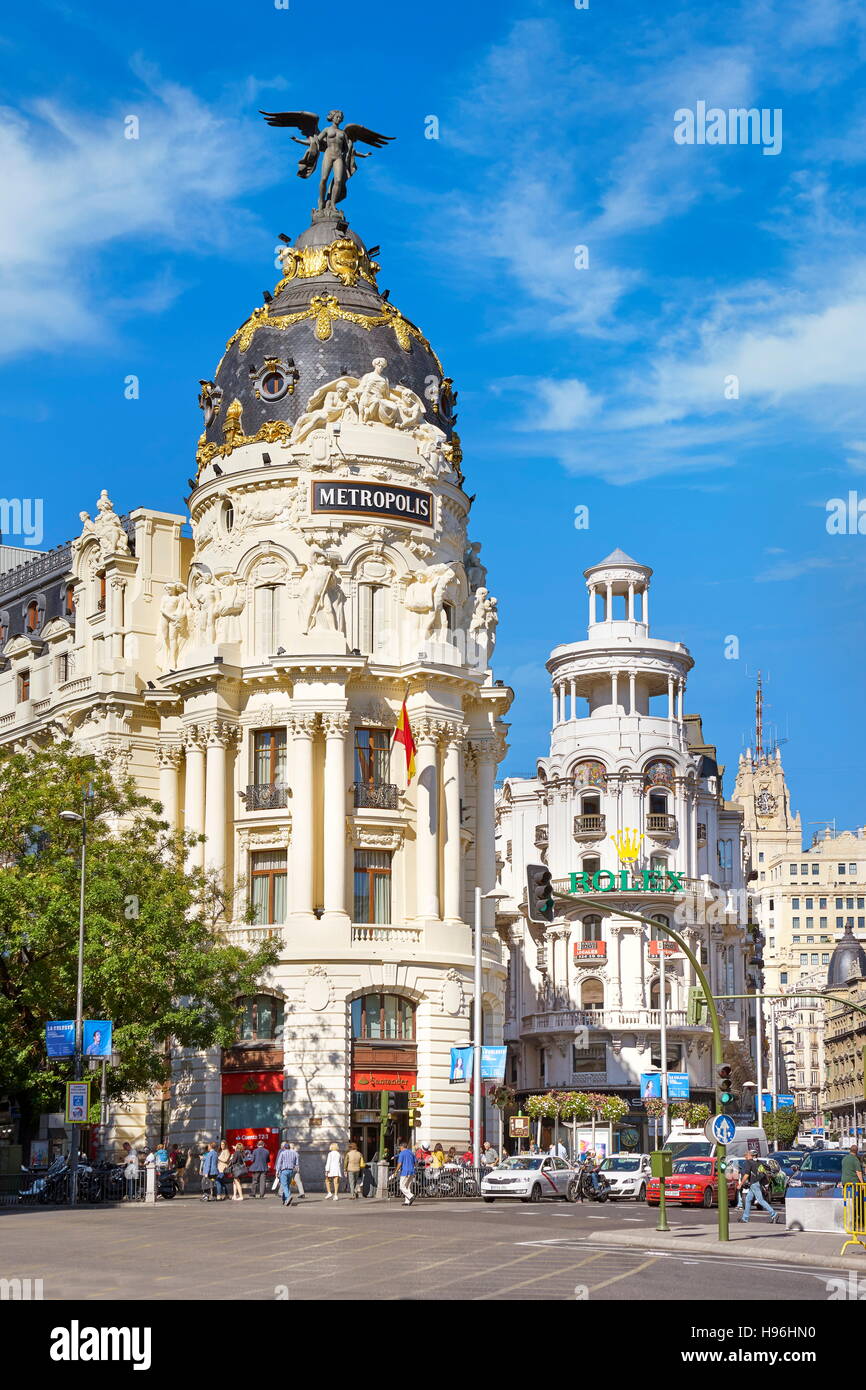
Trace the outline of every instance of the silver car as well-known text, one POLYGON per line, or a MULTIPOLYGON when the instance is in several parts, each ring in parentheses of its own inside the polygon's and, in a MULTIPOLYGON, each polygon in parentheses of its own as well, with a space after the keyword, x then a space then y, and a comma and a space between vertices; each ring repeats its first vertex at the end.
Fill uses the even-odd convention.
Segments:
POLYGON ((564 1159, 547 1155, 522 1154, 508 1157, 481 1179, 481 1194, 484 1201, 489 1203, 499 1198, 514 1197, 526 1202, 537 1202, 548 1197, 576 1201, 576 1172, 573 1166, 564 1159))

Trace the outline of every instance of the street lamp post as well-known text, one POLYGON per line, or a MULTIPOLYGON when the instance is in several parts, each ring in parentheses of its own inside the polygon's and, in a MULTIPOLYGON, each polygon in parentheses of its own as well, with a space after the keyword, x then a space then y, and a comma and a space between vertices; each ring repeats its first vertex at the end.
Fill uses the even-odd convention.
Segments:
MULTIPOLYGON (((78 948, 73 1079, 78 1082, 82 1079, 83 1061, 83 993, 85 900, 87 829, 86 815, 88 796, 85 791, 81 815, 71 811, 62 811, 59 818, 68 823, 79 823, 81 827, 81 845, 78 948)), ((70 1168, 70 1201, 74 1208, 77 1202, 80 1130, 73 1125, 73 1139, 70 1168)))
POLYGON ((472 1042, 473 1064, 472 1099, 473 1148, 473 1166, 477 1171, 480 1167, 481 1138, 481 1061, 482 1039, 482 955, 483 931, 481 918, 482 912, 482 899, 493 900, 508 897, 506 893, 496 890, 482 894, 480 885, 476 885, 475 893, 474 952, 473 1012, 473 1035, 472 1042))

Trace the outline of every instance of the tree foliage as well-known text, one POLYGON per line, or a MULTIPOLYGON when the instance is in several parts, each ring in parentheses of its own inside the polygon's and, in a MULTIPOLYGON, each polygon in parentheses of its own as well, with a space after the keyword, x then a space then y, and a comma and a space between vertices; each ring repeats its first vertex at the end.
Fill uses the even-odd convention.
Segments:
POLYGON ((774 1111, 766 1112, 763 1118, 763 1126, 768 1140, 775 1140, 784 1148, 792 1146, 795 1141, 800 1128, 802 1117, 795 1107, 786 1107, 774 1111))
POLYGON ((0 750, 0 1091, 18 1098, 24 1116, 60 1106, 61 1084, 72 1076, 71 1060, 46 1058, 43 1032, 48 1019, 74 1018, 78 943, 81 825, 60 819, 63 810, 87 813, 84 979, 84 1017, 112 1019, 119 1065, 108 1070, 109 1095, 118 1099, 168 1078, 168 1043, 193 1047, 231 1043, 235 1033, 238 997, 253 992, 278 952, 270 941, 252 952, 228 944, 219 927, 225 920, 250 919, 246 907, 235 913, 218 876, 187 867, 192 837, 171 833, 157 804, 140 795, 131 781, 119 786, 102 763, 66 745, 25 753, 0 750))

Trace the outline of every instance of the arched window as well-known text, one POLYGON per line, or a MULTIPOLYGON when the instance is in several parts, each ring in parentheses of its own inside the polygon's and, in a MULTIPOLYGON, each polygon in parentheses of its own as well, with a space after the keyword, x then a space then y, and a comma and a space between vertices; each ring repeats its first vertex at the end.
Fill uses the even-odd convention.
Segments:
POLYGON ((599 872, 601 868, 601 859, 597 856, 584 856, 581 861, 581 872, 586 873, 591 879, 593 875, 599 872))
POLYGON ((585 942, 602 941, 602 920, 600 915, 591 914, 586 916, 582 919, 581 930, 581 939, 585 942))
POLYGON ((254 599, 255 631, 255 654, 260 657, 266 657, 275 654, 280 643, 279 637, 281 609, 282 585, 264 585, 256 588, 254 599))
MULTIPOLYGON (((650 939, 655 940, 668 941, 673 945, 673 939, 669 935, 653 925, 650 929, 650 939)), ((656 913, 653 916, 653 920, 670 927, 670 918, 664 914, 656 913)))
POLYGON ((604 988, 602 982, 597 979, 588 979, 582 982, 580 999, 582 1010, 601 1010, 604 1006, 604 988))
POLYGON ((75 584, 67 584, 65 588, 64 601, 64 615, 71 618, 75 612, 75 584))
POLYGON ((383 645, 385 625, 384 619, 385 605, 388 590, 382 585, 363 583, 358 586, 358 615, 357 648, 364 655, 371 655, 383 645))
MULTIPOLYGON (((660 1010, 660 979, 657 977, 652 980, 650 988, 650 1010, 660 1010)), ((670 1008, 671 996, 671 989, 670 980, 666 978, 665 998, 667 1007, 670 1008)))
POLYGON ((282 1000, 270 995, 260 994, 240 1000, 241 1012, 238 1028, 238 1041, 273 1043, 281 1038, 284 1019, 284 1005, 282 1000))
POLYGON ((381 1040, 394 1040, 413 1041, 415 1037, 415 1003, 403 996, 378 992, 365 995, 352 1001, 352 1038, 374 1041, 381 1040))
POLYGON ((27 632, 35 632, 39 625, 39 609, 38 602, 34 599, 27 604, 26 613, 26 628, 27 632))

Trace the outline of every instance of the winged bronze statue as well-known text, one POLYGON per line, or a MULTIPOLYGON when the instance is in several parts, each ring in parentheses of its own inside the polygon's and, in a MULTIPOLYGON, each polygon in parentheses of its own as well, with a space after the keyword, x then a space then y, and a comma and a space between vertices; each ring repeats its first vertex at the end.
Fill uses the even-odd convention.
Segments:
POLYGON ((356 159, 370 156, 354 148, 359 140, 377 149, 383 147, 394 138, 382 135, 360 124, 351 123, 341 128, 344 113, 338 109, 328 112, 328 124, 323 130, 319 130, 319 117, 314 113, 302 111, 271 113, 260 111, 267 123, 275 127, 295 127, 307 138, 302 140, 295 136, 290 137, 307 148, 299 161, 298 176, 306 179, 316 171, 320 152, 323 156, 319 192, 319 211, 332 210, 346 197, 348 179, 356 172, 356 159))

